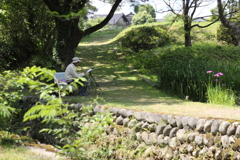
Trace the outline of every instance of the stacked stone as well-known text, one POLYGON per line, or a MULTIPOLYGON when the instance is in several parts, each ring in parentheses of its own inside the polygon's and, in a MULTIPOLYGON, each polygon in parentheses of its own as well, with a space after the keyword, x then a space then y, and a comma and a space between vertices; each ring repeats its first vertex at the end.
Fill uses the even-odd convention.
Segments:
MULTIPOLYGON (((197 158, 212 159, 240 159, 240 127, 239 122, 231 122, 218 119, 197 118, 186 116, 179 116, 164 114, 159 114, 148 112, 142 112, 124 109, 110 108, 109 111, 113 114, 115 121, 116 125, 121 125, 128 128, 127 132, 130 132, 125 135, 133 135, 130 137, 135 137, 136 141, 143 142, 147 145, 151 146, 157 146, 161 151, 159 156, 164 159, 193 159, 197 158)), ((106 110, 97 106, 94 108, 94 112, 103 112, 106 110)))

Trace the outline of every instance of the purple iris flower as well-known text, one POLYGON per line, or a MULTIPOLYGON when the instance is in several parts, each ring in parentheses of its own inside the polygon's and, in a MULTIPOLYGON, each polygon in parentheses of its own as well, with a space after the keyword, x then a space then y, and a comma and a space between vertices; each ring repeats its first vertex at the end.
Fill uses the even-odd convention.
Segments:
POLYGON ((221 72, 217 73, 213 76, 219 77, 223 75, 225 75, 221 72))
POLYGON ((205 72, 207 73, 212 73, 211 69, 210 71, 205 72))

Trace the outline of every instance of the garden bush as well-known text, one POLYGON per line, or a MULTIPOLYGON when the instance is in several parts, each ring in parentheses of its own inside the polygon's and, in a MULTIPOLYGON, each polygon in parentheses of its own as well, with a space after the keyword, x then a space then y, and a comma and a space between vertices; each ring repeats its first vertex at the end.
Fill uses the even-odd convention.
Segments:
POLYGON ((156 70, 158 67, 158 58, 156 54, 151 54, 155 51, 150 50, 146 50, 141 52, 140 52, 137 54, 138 55, 134 54, 130 56, 126 56, 126 60, 136 69, 144 71, 144 70, 148 70, 149 72, 149 70, 154 71, 154 67, 156 70))
POLYGON ((0 71, 8 70, 10 69, 17 68, 17 66, 15 60, 16 58, 15 57, 21 56, 20 54, 18 55, 14 52, 10 45, 5 41, 0 41, 0 47, 1 45, 0 52, 0 71))
POLYGON ((236 47, 237 43, 238 45, 237 38, 234 32, 227 28, 223 25, 221 24, 217 30, 217 40, 220 41, 226 42, 228 45, 235 45, 236 47))
POLYGON ((132 30, 128 31, 124 37, 120 40, 122 44, 122 47, 129 48, 134 51, 137 52, 142 49, 147 50, 158 47, 163 46, 170 43, 169 38, 169 37, 166 30, 162 27, 158 26, 152 26, 142 25, 140 26, 131 28, 133 29, 132 30))

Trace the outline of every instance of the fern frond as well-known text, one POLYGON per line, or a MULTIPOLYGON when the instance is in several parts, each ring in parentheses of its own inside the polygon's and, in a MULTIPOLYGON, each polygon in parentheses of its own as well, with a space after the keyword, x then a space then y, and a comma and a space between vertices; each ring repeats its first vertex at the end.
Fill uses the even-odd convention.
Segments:
POLYGON ((41 116, 37 115, 43 108, 44 110, 45 105, 39 103, 39 105, 34 106, 27 111, 24 116, 24 121, 31 120, 29 119, 30 117, 33 118, 32 114, 33 115, 36 115, 36 119, 37 118, 41 116))
POLYGON ((15 110, 15 109, 9 106, 7 106, 2 103, 0 103, 0 116, 6 117, 10 117, 11 115, 15 110))
POLYGON ((48 110, 41 110, 39 114, 42 118, 51 119, 57 116, 57 111, 55 109, 52 109, 48 110))

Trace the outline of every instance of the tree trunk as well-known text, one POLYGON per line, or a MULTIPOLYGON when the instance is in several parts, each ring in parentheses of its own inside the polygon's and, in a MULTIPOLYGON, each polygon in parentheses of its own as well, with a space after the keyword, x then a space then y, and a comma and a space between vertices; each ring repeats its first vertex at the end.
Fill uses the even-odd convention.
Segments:
POLYGON ((78 27, 78 20, 68 20, 56 19, 57 37, 56 52, 57 50, 58 56, 59 58, 62 63, 62 68, 64 71, 68 64, 72 62, 72 58, 74 57, 76 49, 77 48, 79 43, 84 36, 83 32, 80 31, 78 27))
POLYGON ((221 0, 217 0, 218 5, 218 9, 219 17, 223 25, 231 30, 235 33, 237 38, 238 44, 239 50, 240 48, 240 28, 237 23, 232 22, 227 19, 226 18, 224 15, 224 11, 223 9, 221 0))
POLYGON ((185 33, 184 31, 185 45, 185 47, 190 47, 192 46, 191 41, 191 20, 188 14, 189 14, 190 7, 189 6, 190 1, 188 0, 185 1, 185 0, 182 1, 183 9, 183 13, 184 29, 185 33))
POLYGON ((189 27, 189 22, 186 22, 184 25, 185 37, 184 35, 185 39, 185 47, 191 47, 192 46, 191 41, 191 27, 189 27))

